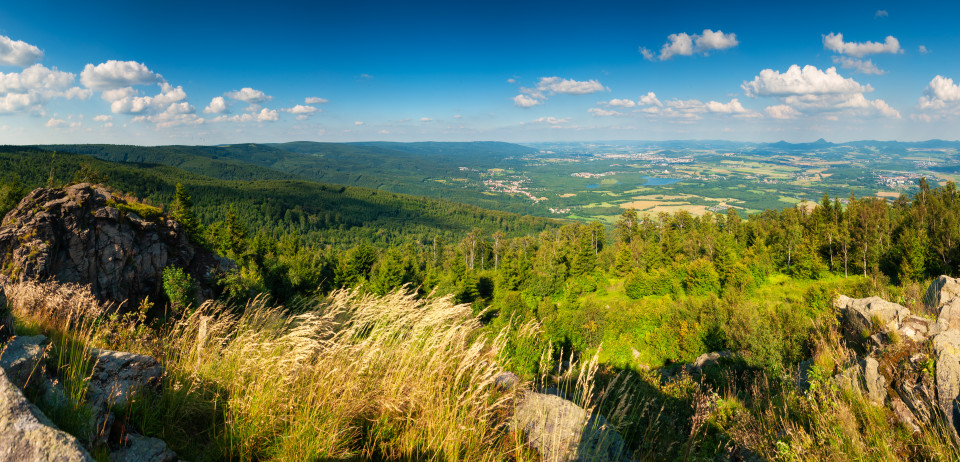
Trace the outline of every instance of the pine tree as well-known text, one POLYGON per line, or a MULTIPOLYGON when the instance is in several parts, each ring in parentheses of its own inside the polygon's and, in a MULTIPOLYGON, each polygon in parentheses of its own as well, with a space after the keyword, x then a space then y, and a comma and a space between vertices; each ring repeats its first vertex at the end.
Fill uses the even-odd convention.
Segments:
POLYGON ((189 237, 195 241, 202 237, 202 232, 201 225, 193 210, 193 203, 191 198, 181 183, 177 183, 174 200, 171 204, 171 216, 178 221, 187 233, 189 237))

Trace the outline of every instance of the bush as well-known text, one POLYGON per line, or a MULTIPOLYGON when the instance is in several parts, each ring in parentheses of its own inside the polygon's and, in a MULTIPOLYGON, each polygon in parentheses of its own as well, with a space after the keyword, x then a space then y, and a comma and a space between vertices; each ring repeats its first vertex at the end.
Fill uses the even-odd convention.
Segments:
POLYGON ((167 296, 173 308, 181 310, 190 308, 195 300, 196 294, 196 284, 193 278, 181 268, 177 267, 169 266, 164 269, 162 277, 164 292, 167 296))

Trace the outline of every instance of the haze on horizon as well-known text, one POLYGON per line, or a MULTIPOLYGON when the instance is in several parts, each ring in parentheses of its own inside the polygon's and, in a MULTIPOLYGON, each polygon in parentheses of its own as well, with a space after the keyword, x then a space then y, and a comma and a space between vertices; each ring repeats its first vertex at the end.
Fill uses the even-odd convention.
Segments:
POLYGON ((7 144, 91 143, 136 144, 211 144, 245 142, 386 140, 391 141, 541 141, 724 139, 743 141, 882 140, 956 139, 960 111, 960 34, 954 27, 960 4, 943 2, 821 2, 798 9, 786 3, 730 7, 706 1, 678 6, 602 1, 587 6, 571 2, 401 4, 393 2, 303 5, 298 2, 232 2, 229 8, 177 1, 157 5, 110 1, 93 8, 71 2, 20 2, 0 6, 0 140, 7 144))

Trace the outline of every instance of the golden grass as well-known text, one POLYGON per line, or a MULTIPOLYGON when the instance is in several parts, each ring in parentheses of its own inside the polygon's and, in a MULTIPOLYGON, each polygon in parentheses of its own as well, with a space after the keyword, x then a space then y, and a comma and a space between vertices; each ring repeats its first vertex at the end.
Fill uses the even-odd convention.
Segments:
MULTIPOLYGON (((221 407, 215 428, 206 428, 219 452, 214 458, 246 460, 310 460, 357 457, 422 458, 441 460, 500 460, 517 449, 516 439, 506 437, 505 423, 518 390, 498 390, 493 381, 503 370, 497 363, 506 343, 506 335, 479 335, 480 324, 466 305, 454 305, 448 297, 421 299, 401 291, 381 297, 340 290, 328 298, 298 307, 295 314, 267 303, 264 297, 249 302, 240 315, 221 303, 208 302, 188 316, 162 329, 157 351, 144 351, 144 343, 131 339, 122 349, 158 355, 168 370, 163 394, 187 393, 185 399, 202 400, 221 407)), ((52 329, 87 330, 82 337, 95 347, 105 342, 91 323, 76 321, 100 316, 106 311, 76 286, 64 290, 53 284, 24 283, 7 286, 13 315, 52 329)), ((176 445, 178 426, 190 426, 189 415, 167 414, 158 435, 174 441, 175 450, 190 450, 176 445)), ((199 444, 197 435, 181 435, 188 444, 199 444)))

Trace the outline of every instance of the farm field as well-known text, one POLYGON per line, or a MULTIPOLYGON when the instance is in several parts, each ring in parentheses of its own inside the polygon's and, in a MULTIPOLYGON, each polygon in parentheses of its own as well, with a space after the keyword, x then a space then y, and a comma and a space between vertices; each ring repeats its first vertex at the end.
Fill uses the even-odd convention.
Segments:
POLYGON ((934 186, 951 181, 960 170, 960 142, 899 143, 866 141, 837 144, 819 140, 813 143, 756 143, 676 141, 666 142, 541 143, 527 145, 537 149, 536 153, 506 160, 512 167, 481 171, 480 176, 513 186, 492 191, 515 198, 524 196, 548 215, 612 223, 625 209, 632 208, 643 214, 671 213, 683 210, 695 215, 711 212, 723 213, 732 208, 745 215, 765 209, 795 206, 804 202, 819 202, 825 192, 845 202, 853 193, 856 197, 874 196, 893 201, 916 190, 920 178, 924 177, 934 186))

